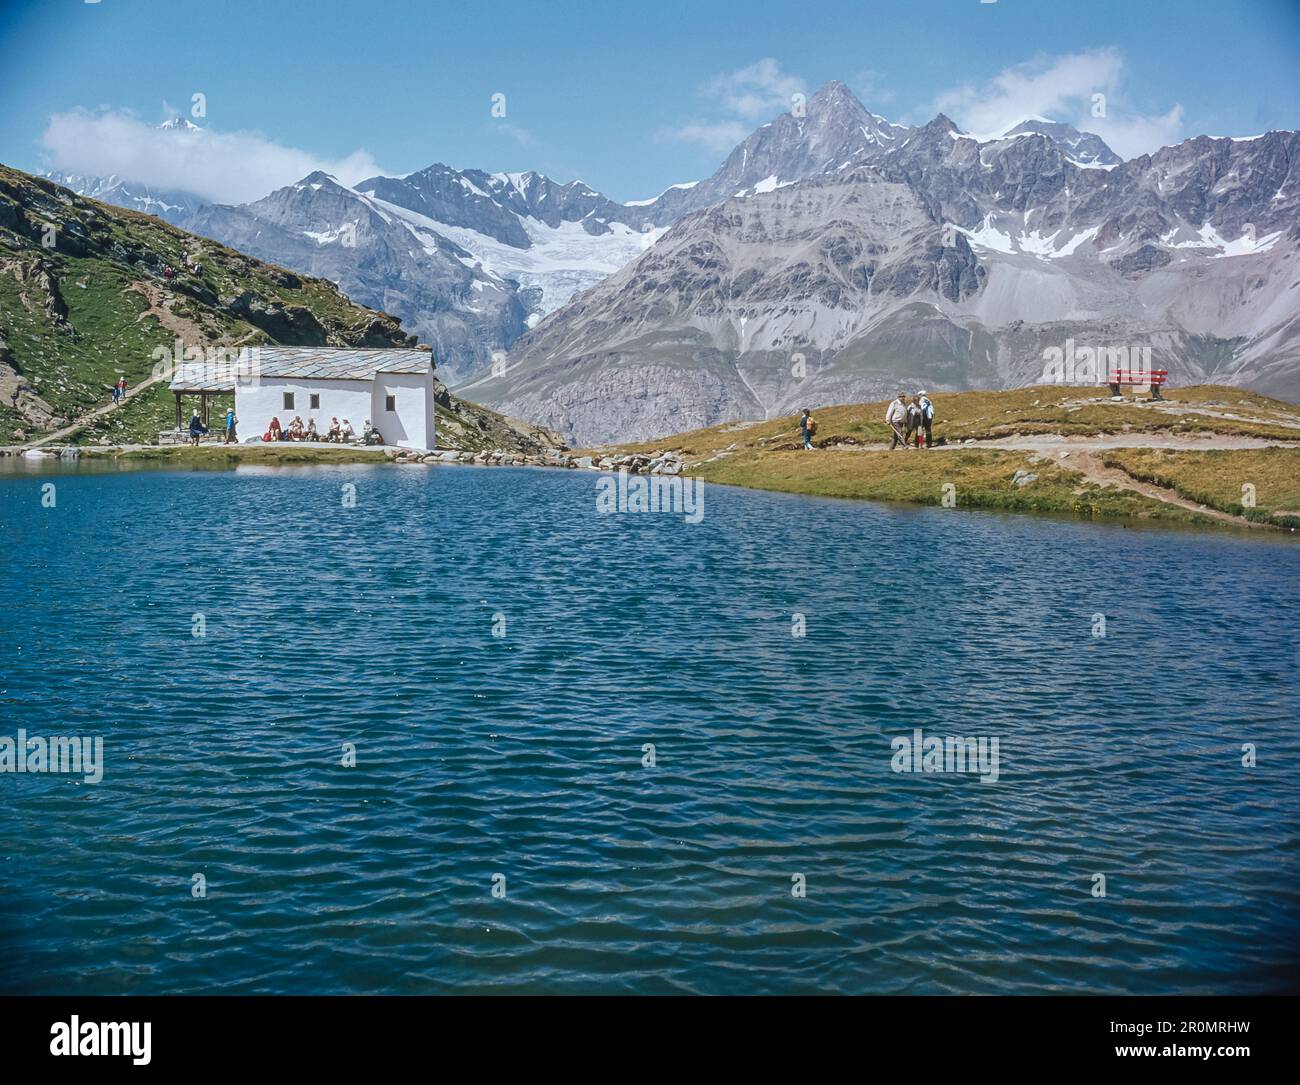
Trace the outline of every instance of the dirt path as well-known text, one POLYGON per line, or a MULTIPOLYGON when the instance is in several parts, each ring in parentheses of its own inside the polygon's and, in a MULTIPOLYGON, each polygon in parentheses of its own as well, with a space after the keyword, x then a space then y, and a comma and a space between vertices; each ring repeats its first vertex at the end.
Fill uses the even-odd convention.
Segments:
MULTIPOLYGON (((1241 435, 1219 435, 1213 434, 1183 435, 1143 434, 1073 437, 1056 434, 1023 435, 990 439, 978 439, 933 445, 930 452, 945 452, 983 450, 1027 451, 1045 453, 1068 452, 1085 452, 1126 448, 1200 451, 1257 449, 1273 447, 1300 448, 1300 439, 1294 441, 1241 435)), ((823 447, 836 451, 887 451, 891 448, 887 442, 858 445, 828 445, 823 447)), ((782 434, 764 440, 775 441, 790 441, 790 434, 782 434)))
POLYGON ((1203 505, 1182 497, 1174 490, 1137 479, 1122 469, 1108 465, 1093 451, 1072 451, 1068 458, 1042 452, 1033 459, 1050 461, 1064 469, 1080 472, 1087 481, 1103 487, 1111 487, 1133 491, 1153 499, 1189 510, 1226 523, 1254 528, 1263 528, 1267 525, 1203 505))
POLYGON ((1093 437, 1071 437, 1054 434, 1042 434, 975 440, 968 444, 956 443, 935 446, 933 451, 947 451, 967 449, 999 449, 1044 452, 1131 448, 1156 448, 1197 451, 1253 449, 1271 447, 1300 447, 1300 442, 1240 435, 1115 434, 1093 437))
MULTIPOLYGON (((1089 482, 1101 486, 1128 490, 1232 525, 1259 528, 1267 525, 1203 505, 1183 497, 1174 490, 1137 479, 1122 469, 1105 464, 1099 454, 1107 450, 1125 448, 1154 448, 1194 451, 1254 449, 1273 447, 1298 447, 1297 442, 1246 436, 1204 434, 1194 435, 1129 434, 1092 437, 1072 437, 1051 434, 1012 437, 933 446, 932 452, 992 449, 1035 453, 1032 459, 1049 461, 1064 469, 1078 472, 1089 482)), ((885 451, 889 446, 884 443, 841 449, 845 451, 885 451)))
POLYGON ((120 403, 109 402, 80 416, 67 426, 51 433, 25 446, 34 448, 62 440, 78 432, 96 419, 114 410, 131 398, 160 381, 170 379, 170 373, 164 372, 159 374, 153 375, 133 387, 129 387, 120 403))
POLYGON ((151 316, 164 328, 188 344, 207 344, 211 339, 210 334, 198 323, 173 312, 171 307, 176 301, 175 295, 158 284, 140 280, 132 283, 128 289, 142 295, 149 304, 149 308, 141 312, 136 318, 137 323, 151 316))
MULTIPOLYGON (((201 325, 172 311, 171 307, 176 299, 174 294, 157 284, 144 281, 135 281, 127 288, 142 295, 150 306, 136 317, 137 322, 152 317, 163 328, 187 343, 215 343, 220 346, 224 340, 212 340, 209 334, 201 325)), ((26 447, 38 447, 57 442, 73 435, 98 418, 118 408, 121 404, 111 401, 79 416, 68 425, 33 442, 26 447)), ((171 373, 166 369, 129 388, 120 403, 125 402, 163 380, 170 380, 171 373)))

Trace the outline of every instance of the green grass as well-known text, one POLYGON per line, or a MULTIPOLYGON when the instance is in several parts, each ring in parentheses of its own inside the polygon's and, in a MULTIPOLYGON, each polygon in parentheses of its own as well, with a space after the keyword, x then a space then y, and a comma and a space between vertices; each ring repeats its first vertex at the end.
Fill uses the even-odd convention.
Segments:
POLYGON ((1045 461, 1032 461, 1027 453, 991 450, 965 450, 941 453, 911 452, 787 451, 738 454, 696 466, 689 473, 710 482, 817 496, 898 501, 942 507, 947 494, 955 507, 1069 514, 1090 519, 1124 517, 1204 524, 1216 523, 1210 518, 1133 492, 1087 485, 1082 475, 1045 461), (1032 472, 1038 478, 1022 487, 1011 482, 1017 470, 1032 472))
MULTIPOLYGON (((180 328, 186 347, 273 341, 268 331, 236 315, 230 300, 244 294, 297 315, 297 322, 271 325, 287 344, 350 346, 401 346, 413 344, 394 317, 354 304, 329 281, 298 274, 257 260, 212 241, 190 235, 155 218, 82 198, 6 166, 0 168, 0 273, 0 335, 8 344, 0 359, 13 366, 66 423, 107 402, 112 385, 124 374, 133 387, 153 373, 156 347, 171 355, 180 328), (166 294, 172 315, 189 323, 160 322, 136 285, 166 294), (185 253, 198 258, 203 270, 164 280, 162 266, 182 267, 185 253), (46 222, 57 225, 53 248, 40 244, 46 222), (60 298, 67 318, 57 316, 60 298)), ((95 424, 83 439, 156 440, 158 430, 174 423, 174 407, 152 393, 110 420, 95 424)), ((0 443, 29 439, 42 434, 36 423, 7 408, 0 412, 0 443)))
MULTIPOLYGON (((934 438, 952 443, 967 439, 982 440, 1019 435, 1060 434, 1071 438, 1121 434, 1209 434, 1258 437, 1300 442, 1300 407, 1238 388, 1209 385, 1172 390, 1166 393, 1167 407, 1111 402, 1103 389, 1048 387, 935 394, 934 438), (1207 408, 1242 417, 1226 419, 1192 412, 1207 408)), ((672 448, 689 455, 707 455, 732 446, 758 450, 797 449, 800 443, 797 413, 739 428, 734 422, 650 441, 618 446, 619 451, 647 452, 672 448)), ((890 440, 890 429, 883 421, 886 401, 812 409, 819 426, 815 442, 819 446, 876 444, 890 440)))
POLYGON ((1160 449, 1117 449, 1106 452, 1102 459, 1110 466, 1116 466, 1138 479, 1171 489, 1188 500, 1252 520, 1291 528, 1300 527, 1300 448, 1265 448, 1260 449, 1190 451, 1160 449))

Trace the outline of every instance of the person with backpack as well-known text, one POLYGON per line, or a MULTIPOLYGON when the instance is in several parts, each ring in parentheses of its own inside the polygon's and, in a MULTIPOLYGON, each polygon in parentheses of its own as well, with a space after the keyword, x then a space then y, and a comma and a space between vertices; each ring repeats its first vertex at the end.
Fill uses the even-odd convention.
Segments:
POLYGON ((237 443, 237 437, 236 433, 237 419, 233 407, 228 407, 225 419, 225 439, 224 443, 228 445, 233 442, 237 443))
POLYGON ((907 417, 905 437, 909 444, 920 444, 921 412, 917 396, 912 396, 907 405, 907 417), (914 433, 917 437, 913 443, 914 433))
POLYGON ((800 426, 804 450, 812 450, 813 447, 811 441, 817 430, 817 422, 806 407, 802 412, 802 416, 800 420, 800 426))
POLYGON ((918 392, 918 403, 920 410, 920 430, 924 433, 923 444, 920 431, 917 436, 918 444, 927 450, 932 447, 932 434, 931 430, 934 411, 934 407, 925 390, 918 392))

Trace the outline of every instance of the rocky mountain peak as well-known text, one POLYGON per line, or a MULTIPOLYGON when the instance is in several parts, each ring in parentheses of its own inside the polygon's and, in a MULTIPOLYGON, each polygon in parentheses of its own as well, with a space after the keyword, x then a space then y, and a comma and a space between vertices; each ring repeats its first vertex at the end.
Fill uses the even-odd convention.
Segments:
POLYGON ((1053 141, 1077 166, 1112 166, 1120 164, 1122 160, 1100 137, 1092 133, 1082 132, 1071 125, 1039 118, 1030 118, 1005 131, 1003 138, 1012 138, 1022 135, 1035 134, 1042 135, 1053 141))

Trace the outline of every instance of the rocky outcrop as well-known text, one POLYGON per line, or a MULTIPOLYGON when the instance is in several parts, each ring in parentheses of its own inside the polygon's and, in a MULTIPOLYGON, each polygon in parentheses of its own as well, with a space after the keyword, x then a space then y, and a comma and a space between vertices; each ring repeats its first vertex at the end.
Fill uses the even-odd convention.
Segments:
MULTIPOLYGON (((303 306, 276 304, 251 291, 243 291, 240 295, 220 297, 218 303, 225 310, 266 333, 273 341, 305 346, 326 346, 328 331, 311 310, 303 306)), ((372 320, 362 333, 362 340, 373 337, 378 327, 372 320)))
POLYGON ((485 451, 451 450, 424 452, 402 449, 386 449, 385 456, 391 462, 401 464, 419 464, 553 467, 648 475, 679 475, 686 465, 680 454, 670 451, 651 454, 624 454, 602 457, 584 456, 578 457, 559 449, 541 453, 526 453, 509 449, 499 448, 485 451))
MULTIPOLYGON (((8 343, 0 329, 0 402, 14 411, 33 429, 37 431, 56 429, 65 421, 54 408, 37 394, 28 381, 18 370, 8 343)), ((25 429, 14 435, 16 439, 21 440, 28 436, 25 429)))

